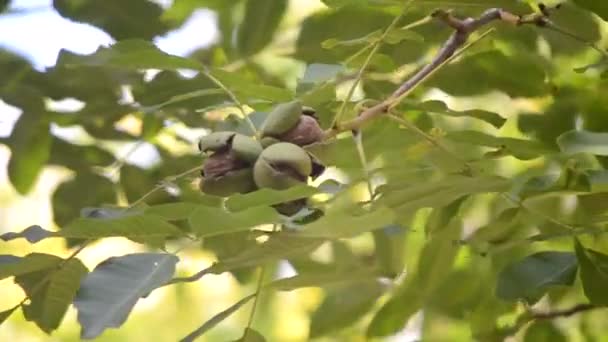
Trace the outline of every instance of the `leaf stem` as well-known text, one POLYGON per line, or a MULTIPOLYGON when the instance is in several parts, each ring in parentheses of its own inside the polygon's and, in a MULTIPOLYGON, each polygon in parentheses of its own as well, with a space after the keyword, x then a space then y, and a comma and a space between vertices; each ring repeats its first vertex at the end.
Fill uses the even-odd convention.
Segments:
POLYGON ((224 91, 237 106, 239 110, 250 127, 256 136, 257 134, 257 129, 247 113, 245 112, 243 104, 239 101, 236 95, 225 85, 217 78, 213 75, 211 73, 208 69, 201 71, 208 79, 214 83, 224 91))
MULTIPOLYGON (((375 42, 370 45, 372 47, 364 62, 360 68, 355 79, 348 92, 346 98, 342 102, 340 108, 332 120, 331 127, 334 128, 339 123, 341 118, 345 113, 347 104, 351 100, 353 95, 372 59, 379 49, 387 36, 395 27, 413 0, 410 0, 405 3, 401 14, 394 18, 393 20, 380 37, 375 42)), ((360 51, 365 51, 367 47, 360 51)))

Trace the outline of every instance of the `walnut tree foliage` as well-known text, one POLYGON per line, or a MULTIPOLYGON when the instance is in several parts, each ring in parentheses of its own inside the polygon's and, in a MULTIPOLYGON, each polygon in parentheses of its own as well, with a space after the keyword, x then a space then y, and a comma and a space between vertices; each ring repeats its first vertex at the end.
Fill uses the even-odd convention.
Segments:
MULTIPOLYGON (((325 7, 294 24, 288 17, 288 0, 174 0, 167 9, 147 0, 55 0, 52 5, 64 17, 101 28, 117 41, 86 56, 61 50, 56 66, 39 71, 12 51, 0 50, 0 100, 23 111, 10 136, 1 140, 12 150, 7 174, 18 193, 28 194, 44 166, 54 165, 73 170, 73 177, 58 186, 51 199, 57 229, 35 226, 2 235, 0 245, 22 237, 32 244, 44 239, 63 238, 75 252, 66 259, 42 251, 24 256, 0 255, 0 279, 11 278, 25 291, 24 302, 13 308, 0 307, 0 323, 18 309, 48 335, 58 328, 69 305, 75 305, 84 340, 124 324, 138 300, 165 286, 185 286, 210 274, 232 273, 242 284, 256 284, 254 292, 197 327, 182 332, 185 341, 193 341, 263 294, 309 287, 322 288, 325 298, 310 315, 309 337, 343 340, 351 336, 382 338, 400 333, 417 312, 422 315, 421 337, 425 340, 452 340, 448 326, 464 328, 469 339, 498 342, 511 335, 529 341, 598 338, 597 320, 608 319, 608 238, 608 62, 608 6, 602 1, 578 0, 540 4, 533 0, 460 0, 447 2, 430 0, 323 0, 325 7), (168 55, 154 46, 153 39, 181 26, 196 9, 211 9, 216 15, 220 39, 184 57, 168 55), (323 131, 315 131, 314 139, 276 155, 286 135, 274 133, 268 114, 296 103, 299 113, 309 111, 323 131), (106 237, 122 237, 145 245, 148 252, 109 257, 90 271, 78 258, 78 252, 106 237), (161 160, 147 169, 127 163, 104 147, 107 141, 154 145, 161 160), (213 252, 218 261, 194 275, 174 274, 181 257, 193 247, 213 252), (198 189, 201 170, 206 178, 244 164, 254 168, 242 177, 198 189), (93 138, 85 144, 51 134, 50 126, 81 127, 93 138), (263 277, 279 260, 289 263, 297 273, 289 278, 263 277), (80 100, 85 106, 73 113, 61 113, 48 102, 69 98, 80 100), (231 156, 211 165, 214 154, 200 152, 187 130, 201 133, 201 149, 231 156), (136 132, 122 129, 119 122, 128 117, 142 125, 136 132), (300 153, 307 160, 304 166, 290 164, 300 153), (282 64, 296 66, 301 73, 283 72, 282 64), (573 315, 565 329, 554 320, 573 315), (249 144, 244 153, 236 148, 237 138, 249 144), (270 174, 251 176, 263 167, 270 174), (239 187, 244 176, 248 187, 239 187), (330 256, 319 258, 322 249, 330 256)), ((239 341, 258 341, 271 334, 248 323, 239 341)), ((0 11, 9 3, 0 0, 0 11)))

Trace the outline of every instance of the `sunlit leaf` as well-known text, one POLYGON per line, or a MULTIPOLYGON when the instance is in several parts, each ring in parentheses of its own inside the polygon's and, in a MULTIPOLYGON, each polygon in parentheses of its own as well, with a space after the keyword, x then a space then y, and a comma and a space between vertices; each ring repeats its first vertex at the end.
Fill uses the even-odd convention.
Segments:
POLYGON ((165 221, 162 217, 151 214, 141 215, 135 214, 114 218, 78 218, 57 233, 60 236, 71 238, 98 238, 114 236, 121 236, 129 238, 160 238, 172 236, 178 236, 182 234, 180 230, 172 224, 165 221))
POLYGON ((271 224, 279 222, 279 214, 272 208, 266 206, 250 208, 237 212, 230 212, 217 208, 204 206, 200 206, 191 213, 188 220, 191 228, 194 233, 200 236, 210 236, 231 233, 246 230, 262 224, 271 224))
POLYGON ((367 232, 379 229, 393 223, 395 219, 395 215, 392 210, 385 208, 378 208, 372 211, 362 213, 358 215, 346 212, 332 212, 325 215, 315 222, 303 226, 299 234, 304 236, 326 238, 341 238, 352 237, 367 232))
POLYGON ((309 334, 310 338, 317 338, 332 332, 337 331, 352 324, 362 317, 376 302, 383 292, 385 288, 374 280, 356 283, 345 287, 339 287, 328 293, 321 304, 312 314, 309 334))
POLYGON ((23 311, 26 319, 35 322, 38 327, 47 333, 50 333, 58 328, 68 308, 71 304, 80 286, 81 279, 88 273, 88 270, 79 259, 70 259, 64 263, 57 269, 52 269, 19 275, 15 278, 15 282, 21 286, 27 294, 30 300, 29 304, 23 306, 23 311))
POLYGON ((263 188, 247 194, 235 194, 230 196, 226 202, 226 207, 232 211, 238 211, 257 206, 268 206, 308 197, 313 196, 319 192, 316 188, 302 185, 304 186, 297 186, 282 190, 276 190, 268 188, 263 188))

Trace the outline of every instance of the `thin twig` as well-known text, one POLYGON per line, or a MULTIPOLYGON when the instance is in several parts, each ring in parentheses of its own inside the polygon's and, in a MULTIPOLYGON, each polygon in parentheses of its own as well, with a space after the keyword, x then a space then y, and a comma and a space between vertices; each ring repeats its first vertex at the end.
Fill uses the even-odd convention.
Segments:
MULTIPOLYGON (((253 304, 248 321, 247 326, 244 333, 243 340, 245 341, 247 340, 247 336, 249 332, 254 320, 258 302, 261 295, 262 290, 266 271, 266 266, 265 264, 261 266, 260 273, 255 293, 253 295, 255 296, 253 304)), ((273 227, 272 232, 277 232, 280 228, 276 223, 273 227)))
POLYGON ((153 194, 157 191, 165 188, 165 182, 172 182, 182 178, 201 169, 201 165, 196 167, 192 168, 181 173, 176 175, 167 177, 153 188, 139 198, 133 202, 128 206, 127 206, 126 210, 130 209, 141 203, 148 197, 153 194))
POLYGON ((205 70, 201 73, 223 90, 237 106, 242 115, 254 133, 257 134, 257 129, 247 113, 245 112, 243 104, 239 101, 235 94, 225 85, 221 81, 211 74, 210 70, 205 70))
POLYGON ((563 317, 568 317, 578 313, 584 312, 600 308, 600 307, 594 305, 589 303, 581 303, 567 309, 545 312, 532 312, 531 315, 532 319, 537 320, 545 320, 563 317))
POLYGON ((347 104, 351 99, 353 95, 372 59, 375 55, 381 46, 387 36, 395 27, 399 21, 403 16, 407 8, 413 0, 410 0, 406 2, 400 15, 394 18, 394 19, 386 29, 377 41, 373 43, 370 53, 367 55, 366 59, 360 68, 355 79, 350 88, 345 99, 343 99, 342 104, 338 111, 334 117, 331 126, 334 127, 340 120, 342 116, 345 112, 347 104))
POLYGON ((359 113, 358 117, 343 123, 337 122, 325 133, 325 138, 329 139, 341 132, 354 130, 358 129, 372 119, 387 113, 389 109, 410 93, 426 79, 447 62, 466 44, 472 33, 492 22, 498 20, 515 25, 531 25, 554 28, 547 19, 547 10, 541 12, 523 16, 516 15, 500 8, 495 8, 484 11, 478 18, 460 19, 454 16, 450 12, 441 10, 435 11, 432 16, 454 29, 454 33, 446 40, 438 52, 431 61, 403 83, 388 98, 376 105, 368 108, 359 113))

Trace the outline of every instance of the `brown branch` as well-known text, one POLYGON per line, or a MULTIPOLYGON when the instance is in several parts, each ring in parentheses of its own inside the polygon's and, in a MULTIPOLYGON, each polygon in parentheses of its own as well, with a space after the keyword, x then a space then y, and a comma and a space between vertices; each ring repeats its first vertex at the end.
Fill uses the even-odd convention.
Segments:
POLYGON ((570 308, 562 310, 551 311, 547 312, 535 312, 531 313, 531 319, 536 320, 546 320, 553 319, 561 317, 568 317, 573 315, 579 313, 596 309, 600 308, 600 307, 587 303, 581 303, 583 304, 578 304, 570 308))
POLYGON ((441 48, 431 61, 398 87, 391 96, 378 104, 368 108, 359 113, 358 117, 343 123, 336 122, 326 133, 324 138, 328 139, 343 131, 356 130, 371 120, 386 113, 404 97, 418 86, 436 70, 450 59, 468 40, 471 34, 480 28, 494 21, 498 20, 515 25, 529 24, 544 27, 549 23, 547 17, 548 11, 545 7, 542 12, 524 16, 516 15, 499 8, 495 8, 484 11, 478 18, 460 19, 454 16, 449 11, 437 10, 430 16, 441 21, 454 30, 453 34, 445 41, 441 48))

